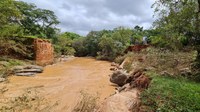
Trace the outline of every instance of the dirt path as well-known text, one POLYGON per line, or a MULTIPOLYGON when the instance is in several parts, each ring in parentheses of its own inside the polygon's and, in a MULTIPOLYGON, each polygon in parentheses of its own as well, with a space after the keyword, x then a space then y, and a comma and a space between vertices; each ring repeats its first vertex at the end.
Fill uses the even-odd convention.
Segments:
POLYGON ((64 63, 60 63, 55 65, 49 66, 46 67, 43 73, 39 74, 34 77, 21 77, 13 76, 9 78, 9 82, 0 84, 0 88, 5 87, 6 87, 7 91, 3 94, 5 98, 14 97, 15 97, 23 93, 23 91, 27 89, 28 88, 37 88, 38 94, 39 96, 44 97, 47 101, 49 106, 50 105, 57 103, 57 104, 51 111, 67 112, 69 111, 70 112, 80 99, 81 94, 80 93, 81 90, 91 94, 95 94, 98 93, 101 101, 105 98, 112 94, 114 91, 114 87, 110 84, 108 75, 111 74, 110 67, 110 63, 105 61, 98 61, 94 59, 88 58, 75 58, 73 59, 68 61, 64 63))

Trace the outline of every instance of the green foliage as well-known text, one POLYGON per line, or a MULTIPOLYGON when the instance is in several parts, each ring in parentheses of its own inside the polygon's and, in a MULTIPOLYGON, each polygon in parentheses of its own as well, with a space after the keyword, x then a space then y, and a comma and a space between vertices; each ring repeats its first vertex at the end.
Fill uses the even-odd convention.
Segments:
MULTIPOLYGON (((173 41, 175 40, 174 44, 177 45, 177 42, 179 46, 180 41, 183 45, 187 45, 189 42, 197 51, 197 52, 200 52, 199 46, 200 44, 200 27, 199 29, 200 23, 200 0, 178 0, 180 1, 174 0, 165 0, 167 1, 161 0, 159 0, 155 2, 153 6, 155 9, 156 14, 160 15, 159 16, 159 17, 154 23, 155 28, 159 29, 162 33, 162 35, 163 37, 173 41)), ((198 69, 200 66, 199 62, 200 58, 200 53, 198 53, 197 57, 196 58, 196 62, 194 62, 198 65, 195 65, 198 69)))
POLYGON ((78 56, 94 56, 98 58, 99 59, 110 60, 114 60, 116 57, 124 54, 124 51, 130 44, 131 39, 130 39, 133 35, 133 30, 131 29, 126 28, 122 27, 119 27, 112 30, 93 31, 92 31, 84 38, 82 38, 74 43, 73 46, 75 48, 76 52, 75 54, 78 56))
POLYGON ((75 50, 75 56, 87 56, 89 53, 88 49, 85 47, 86 43, 86 41, 85 37, 82 37, 80 38, 74 42, 73 43, 72 45, 75 50))
POLYGON ((14 3, 14 0, 0 0, 0 28, 3 28, 5 24, 6 25, 7 25, 11 23, 11 22, 21 18, 21 14, 18 10, 14 3))
MULTIPOLYGON (((161 47, 165 47, 173 49, 180 49, 189 44, 189 42, 192 42, 192 36, 193 38, 195 37, 196 39, 196 24, 196 12, 198 7, 197 6, 197 2, 195 1, 188 0, 184 1, 168 0, 169 1, 157 0, 153 5, 153 6, 155 9, 155 14, 159 14, 158 15, 159 18, 154 22, 154 26, 160 33, 161 34, 157 35, 158 39, 157 41, 161 44, 161 47)), ((155 39, 152 41, 155 41, 156 37, 155 39)))
POLYGON ((1 38, 5 36, 17 34, 22 34, 22 32, 20 30, 19 25, 14 24, 14 22, 18 22, 17 20, 21 19, 22 17, 21 13, 17 8, 14 3, 14 0, 0 0, 0 36, 1 38))
POLYGON ((29 4, 25 2, 12 0, 0 0, 0 37, 6 37, 15 35, 16 36, 28 35, 32 35, 44 38, 55 38, 56 34, 58 31, 59 30, 54 27, 60 22, 57 19, 57 18, 53 12, 49 10, 37 8, 34 4, 29 4))
POLYGON ((23 15, 23 19, 20 20, 20 24, 24 30, 24 33, 27 35, 35 35, 41 37, 49 38, 53 38, 55 35, 58 29, 55 28, 55 24, 56 26, 59 22, 53 11, 48 10, 44 9, 37 8, 34 4, 29 4, 25 2, 20 1, 16 1, 15 4, 18 9, 22 14, 23 15))
POLYGON ((73 55, 75 54, 75 50, 72 46, 75 41, 82 36, 79 35, 74 33, 68 32, 64 32, 66 33, 61 34, 58 36, 56 41, 55 42, 55 46, 54 44, 55 50, 58 54, 67 55, 73 55))
POLYGON ((12 36, 22 36, 23 35, 23 31, 19 25, 13 24, 11 25, 3 25, 5 26, 1 29, 0 30, 0 38, 12 36))
POLYGON ((145 105, 149 107, 149 112, 150 110, 154 111, 167 112, 171 111, 176 112, 195 112, 200 111, 200 87, 199 89, 200 84, 198 83, 192 82, 182 78, 176 79, 168 77, 166 77, 158 76, 154 74, 151 83, 150 87, 141 94, 142 101, 143 105, 145 105))

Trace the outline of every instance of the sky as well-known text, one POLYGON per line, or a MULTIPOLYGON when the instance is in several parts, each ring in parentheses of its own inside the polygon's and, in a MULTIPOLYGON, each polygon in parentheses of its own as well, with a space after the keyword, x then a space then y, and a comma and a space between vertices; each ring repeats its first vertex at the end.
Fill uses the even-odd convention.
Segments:
POLYGON ((152 23, 155 19, 153 17, 153 10, 151 7, 155 0, 21 0, 29 3, 33 3, 39 8, 46 9, 54 11, 55 14, 60 22, 60 23, 57 27, 61 29, 62 32, 73 32, 77 33, 81 35, 85 35, 89 32, 92 31, 96 31, 105 29, 110 30, 117 27, 122 26, 130 28, 135 28, 133 27, 137 25, 142 26, 146 29, 150 28, 152 24, 152 23))

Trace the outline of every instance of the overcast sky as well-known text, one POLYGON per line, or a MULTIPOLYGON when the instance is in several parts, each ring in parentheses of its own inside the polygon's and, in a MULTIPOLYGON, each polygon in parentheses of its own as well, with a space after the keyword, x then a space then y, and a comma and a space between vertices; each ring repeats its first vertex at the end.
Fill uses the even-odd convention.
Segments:
POLYGON ((135 25, 139 25, 144 27, 145 29, 149 28, 154 20, 153 15, 153 9, 151 9, 151 5, 153 4, 154 0, 21 0, 23 1, 36 4, 37 7, 54 11, 58 19, 61 23, 57 26, 62 29, 60 30, 63 32, 67 31, 71 32, 75 32, 81 35, 86 35, 89 31, 93 30, 112 29, 121 26, 133 28, 135 25))

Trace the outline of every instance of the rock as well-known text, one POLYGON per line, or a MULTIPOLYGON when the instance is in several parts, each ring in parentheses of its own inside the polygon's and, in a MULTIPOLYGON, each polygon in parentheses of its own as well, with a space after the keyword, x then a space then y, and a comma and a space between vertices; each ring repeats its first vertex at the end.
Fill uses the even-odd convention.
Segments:
POLYGON ((119 87, 117 88, 118 92, 118 93, 124 91, 126 91, 132 89, 129 83, 126 84, 121 87, 119 87))
POLYGON ((25 66, 17 66, 13 68, 13 73, 18 76, 32 76, 38 73, 42 73, 43 71, 43 67, 34 65, 27 65, 25 66))
POLYGON ((31 73, 15 73, 16 76, 33 76, 37 73, 31 72, 33 73, 29 72, 31 73))
POLYGON ((132 89, 134 87, 138 87, 136 88, 143 89, 141 88, 147 89, 151 81, 151 79, 145 75, 143 74, 141 75, 129 84, 131 85, 132 89))
POLYGON ((112 62, 111 65, 112 66, 116 67, 120 65, 114 62, 112 62))
POLYGON ((192 70, 191 72, 190 68, 183 68, 179 70, 181 75, 187 77, 191 75, 192 75, 192 70))
POLYGON ((116 71, 118 69, 116 68, 110 68, 111 71, 116 71))
POLYGON ((124 68, 121 66, 117 66, 118 69, 121 70, 124 68))
POLYGON ((38 73, 42 73, 44 71, 41 69, 21 69, 13 71, 16 73, 25 73, 29 72, 38 73))
POLYGON ((4 78, 0 78, 0 83, 6 81, 6 79, 4 78))
POLYGON ((35 65, 28 65, 23 67, 25 68, 23 69, 38 69, 43 70, 43 67, 35 65))
POLYGON ((114 83, 120 86, 124 86, 122 85, 126 84, 126 80, 128 79, 128 74, 121 70, 117 70, 119 71, 116 71, 112 74, 110 78, 110 82, 114 83))
POLYGON ((132 89, 132 90, 124 92, 124 91, 121 92, 110 97, 104 101, 102 106, 100 107, 99 112, 139 112, 139 108, 138 108, 140 105, 141 104, 139 98, 139 90, 137 89, 132 89))

